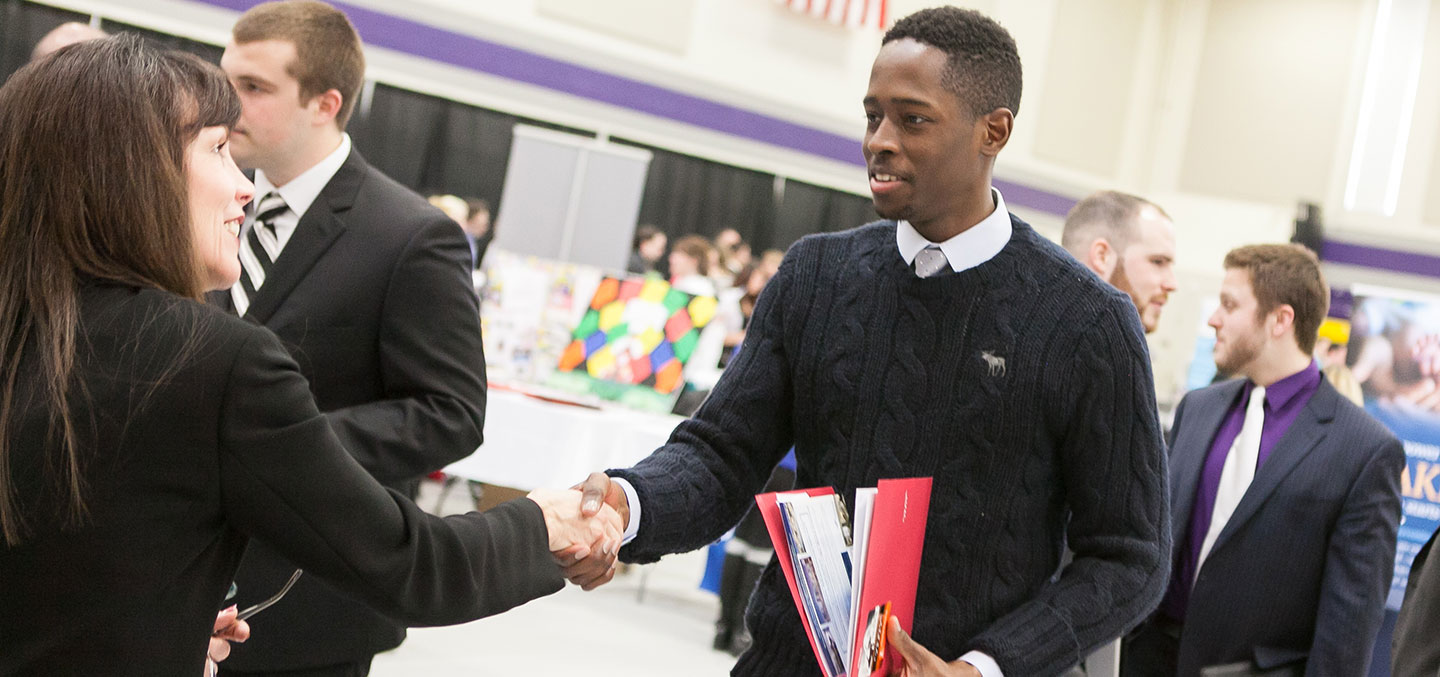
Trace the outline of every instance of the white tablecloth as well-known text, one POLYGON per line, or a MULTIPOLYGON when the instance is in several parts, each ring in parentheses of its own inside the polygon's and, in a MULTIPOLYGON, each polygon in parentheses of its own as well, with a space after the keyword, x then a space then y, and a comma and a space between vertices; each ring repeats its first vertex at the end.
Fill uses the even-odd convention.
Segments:
POLYGON ((678 416, 649 414, 624 409, 596 409, 546 401, 515 392, 491 389, 488 394, 483 444, 475 453, 445 468, 447 474, 496 485, 525 490, 543 487, 560 488, 572 486, 585 478, 590 472, 632 465, 647 456, 666 441, 674 427, 684 418, 678 416))

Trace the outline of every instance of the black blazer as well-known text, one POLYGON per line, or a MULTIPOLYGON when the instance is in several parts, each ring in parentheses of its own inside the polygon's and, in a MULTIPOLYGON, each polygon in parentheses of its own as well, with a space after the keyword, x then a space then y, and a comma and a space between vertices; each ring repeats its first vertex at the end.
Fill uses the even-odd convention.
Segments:
MULTIPOLYGON (((412 495, 419 478, 473 452, 481 443, 486 381, 477 301, 472 284, 469 246, 459 226, 413 192, 386 177, 353 151, 304 215, 244 316, 273 330, 299 364, 319 406, 347 450, 384 485, 412 495)), ((285 600, 256 619, 253 639, 235 649, 226 666, 257 671, 360 660, 396 646, 404 639, 404 627, 314 579, 302 578, 285 600)), ((297 565, 263 543, 255 543, 247 554, 236 578, 241 605, 264 599, 285 582, 297 565)), ((214 296, 226 309, 231 308, 228 290, 214 296)))
MULTIPOLYGON (((95 284, 84 289, 75 393, 71 401, 80 441, 90 518, 81 529, 58 530, 55 493, 40 481, 48 410, 27 398, 38 393, 33 378, 22 379, 12 463, 23 511, 37 535, 18 547, 0 547, 0 674, 201 675, 210 630, 248 540, 254 536, 306 570, 303 580, 320 581, 408 624, 451 624, 493 614, 561 588, 563 581, 549 553, 543 515, 531 501, 518 500, 491 511, 443 518, 428 515, 397 493, 384 489, 349 455, 315 405, 303 376, 273 333, 218 310, 158 291, 95 284)), ((272 631, 265 618, 274 608, 255 618, 256 637, 272 631)))
POLYGON ((1394 631, 1392 650, 1392 674, 1398 677, 1435 677, 1440 674, 1440 637, 1436 637, 1440 624, 1440 558, 1434 555, 1436 535, 1432 534, 1431 538, 1415 557, 1412 565, 1404 599, 1394 631))
MULTIPOLYGON (((1180 642, 1178 674, 1194 676, 1205 666, 1253 660, 1262 668, 1308 659, 1305 675, 1365 675, 1391 581, 1401 507, 1399 479, 1406 462, 1401 443, 1378 422, 1343 397, 1323 378, 1320 386, 1262 466, 1201 567, 1192 590, 1180 642)), ((1188 546, 1188 525, 1204 461, 1227 410, 1241 394, 1243 381, 1233 380, 1189 393, 1177 408, 1170 453, 1174 557, 1188 546)))

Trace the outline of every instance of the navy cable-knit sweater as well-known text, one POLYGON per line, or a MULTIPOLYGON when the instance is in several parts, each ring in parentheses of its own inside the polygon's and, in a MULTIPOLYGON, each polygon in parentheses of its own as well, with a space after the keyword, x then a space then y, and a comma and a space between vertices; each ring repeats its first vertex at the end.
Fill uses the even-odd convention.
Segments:
MULTIPOLYGON (((947 662, 975 649, 993 656, 1007 677, 1056 675, 1139 622, 1160 601, 1169 571, 1170 535, 1166 470, 1146 343, 1132 303, 1013 215, 1013 236, 995 258, 965 272, 919 279, 897 252, 894 221, 879 222, 846 232, 808 236, 792 247, 758 304, 743 347, 696 416, 678 426, 667 444, 632 469, 609 471, 632 482, 642 509, 638 537, 620 552, 624 561, 643 562, 705 546, 735 524, 792 442, 798 455, 797 487, 833 486, 853 508, 854 489, 890 477, 932 476, 934 480, 912 635, 947 662), (1067 543, 1075 559, 1057 578, 1056 572, 1067 543)), ((783 576, 771 560, 751 601, 747 620, 755 641, 733 669, 736 675, 820 675, 783 576)))

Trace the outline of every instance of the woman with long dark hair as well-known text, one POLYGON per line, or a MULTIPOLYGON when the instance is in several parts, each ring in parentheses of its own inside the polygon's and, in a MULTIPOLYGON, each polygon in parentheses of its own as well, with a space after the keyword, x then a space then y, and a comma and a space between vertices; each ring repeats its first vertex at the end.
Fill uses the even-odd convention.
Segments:
POLYGON ((593 523, 580 520, 578 492, 539 492, 488 511, 438 519, 383 488, 350 458, 320 414, 297 367, 272 333, 199 302, 205 290, 227 288, 238 278, 237 237, 253 188, 231 161, 225 142, 241 108, 223 73, 191 56, 157 50, 128 35, 70 46, 15 73, 0 91, 0 674, 201 675, 212 626, 248 538, 264 539, 310 573, 410 624, 449 624, 493 614, 559 589, 563 581, 551 551, 617 547, 619 517, 611 512, 593 523))

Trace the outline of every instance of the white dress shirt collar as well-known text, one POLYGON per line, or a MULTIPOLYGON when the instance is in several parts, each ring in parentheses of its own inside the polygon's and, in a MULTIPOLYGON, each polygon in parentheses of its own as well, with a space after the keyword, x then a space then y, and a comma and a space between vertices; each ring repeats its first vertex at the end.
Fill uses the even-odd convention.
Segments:
POLYGON ((351 138, 342 132, 342 138, 338 147, 319 162, 287 183, 282 187, 276 188, 261 170, 256 170, 254 179, 256 200, 259 200, 272 191, 278 191, 297 220, 304 215, 349 156, 352 147, 351 138))
POLYGON ((978 224, 940 243, 932 243, 923 236, 907 221, 901 220, 897 222, 896 238, 899 251, 907 265, 912 265, 919 252, 931 245, 939 246, 954 272, 960 272, 979 265, 991 259, 1002 250, 1012 235, 1012 224, 1002 196, 998 189, 992 187, 991 192, 995 205, 994 210, 978 224))

